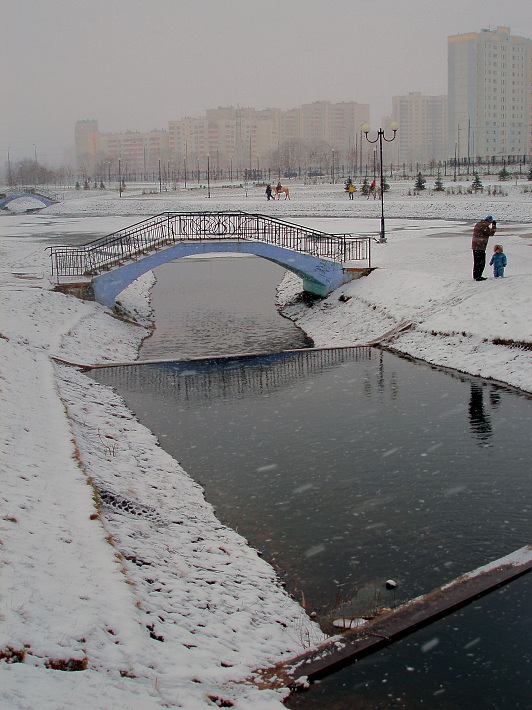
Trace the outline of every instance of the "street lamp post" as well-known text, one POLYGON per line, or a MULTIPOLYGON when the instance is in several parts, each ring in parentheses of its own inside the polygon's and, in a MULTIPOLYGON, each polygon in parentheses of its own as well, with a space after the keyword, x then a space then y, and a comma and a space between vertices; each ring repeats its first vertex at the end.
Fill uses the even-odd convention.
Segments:
POLYGON ((211 196, 210 183, 210 156, 208 153, 206 157, 207 159, 207 178, 208 194, 208 198, 212 197, 211 196))
POLYGON ((377 137, 373 140, 369 139, 368 134, 370 130, 369 124, 364 124, 362 128, 366 138, 369 143, 375 143, 379 142, 380 156, 380 179, 381 201, 381 220, 380 237, 377 243, 386 243, 384 212, 384 180, 383 161, 382 144, 383 140, 387 142, 391 142, 395 139, 398 128, 397 124, 395 122, 391 124, 391 129, 393 132, 392 138, 386 138, 384 130, 380 128, 377 133, 377 137))

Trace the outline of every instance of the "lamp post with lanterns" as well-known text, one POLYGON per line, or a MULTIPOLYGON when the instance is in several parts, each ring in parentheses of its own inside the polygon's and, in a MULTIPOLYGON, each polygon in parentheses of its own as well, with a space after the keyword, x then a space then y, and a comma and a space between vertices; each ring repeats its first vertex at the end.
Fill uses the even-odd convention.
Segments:
POLYGON ((390 138, 385 138, 385 132, 381 127, 377 133, 377 137, 373 140, 368 137, 368 134, 371 130, 369 124, 365 123, 362 127, 364 133, 367 141, 370 143, 379 143, 380 159, 380 174, 381 206, 381 222, 380 235, 378 243, 386 243, 384 212, 384 172, 382 146, 383 140, 387 142, 391 142, 395 139, 398 128, 397 123, 393 122, 390 127, 393 132, 393 136, 390 138))

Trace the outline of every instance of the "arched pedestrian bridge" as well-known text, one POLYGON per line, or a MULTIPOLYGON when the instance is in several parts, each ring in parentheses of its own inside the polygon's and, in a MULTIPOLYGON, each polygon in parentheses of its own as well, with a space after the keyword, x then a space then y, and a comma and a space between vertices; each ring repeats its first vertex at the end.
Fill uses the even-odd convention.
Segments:
POLYGON ((164 263, 187 256, 217 252, 229 252, 255 254, 276 263, 302 277, 304 290, 319 296, 325 296, 343 284, 368 272, 371 267, 371 237, 356 237, 350 234, 330 234, 264 215, 241 212, 216 212, 182 213, 166 212, 84 245, 75 247, 63 246, 51 247, 52 274, 56 276, 58 283, 90 278, 95 300, 112 308, 119 293, 144 273, 164 263))
POLYGON ((25 198, 25 199, 30 198, 38 201, 46 207, 61 201, 58 196, 47 191, 35 188, 33 189, 23 188, 22 191, 14 191, 7 193, 0 194, 0 209, 6 209, 8 204, 13 201, 18 199, 25 198))

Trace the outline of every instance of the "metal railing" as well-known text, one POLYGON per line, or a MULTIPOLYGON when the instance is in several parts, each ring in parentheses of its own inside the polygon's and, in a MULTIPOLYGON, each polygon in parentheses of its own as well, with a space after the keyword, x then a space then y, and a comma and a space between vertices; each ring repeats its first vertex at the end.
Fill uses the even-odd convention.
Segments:
POLYGON ((1 194, 8 195, 34 195, 42 197, 51 201, 52 202, 60 202, 61 200, 59 195, 48 190, 35 186, 27 187, 29 186, 22 186, 20 187, 9 187, 1 194))
POLYGON ((39 187, 34 187, 26 190, 31 194, 42 197, 56 203, 61 201, 60 197, 57 193, 53 193, 47 189, 43 189, 39 187))
POLYGON ((370 267, 371 251, 371 237, 356 237, 350 234, 330 234, 264 215, 240 212, 184 213, 165 212, 81 246, 49 246, 53 275, 66 277, 81 276, 91 277, 174 244, 188 241, 235 240, 260 241, 340 263, 365 260, 370 267))

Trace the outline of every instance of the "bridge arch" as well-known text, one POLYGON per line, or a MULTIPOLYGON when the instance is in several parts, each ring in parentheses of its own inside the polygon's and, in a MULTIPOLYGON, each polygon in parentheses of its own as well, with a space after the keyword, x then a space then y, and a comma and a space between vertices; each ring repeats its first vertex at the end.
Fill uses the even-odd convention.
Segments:
POLYGON ((343 234, 330 234, 265 215, 240 212, 167 212, 155 216, 107 236, 78 247, 66 246, 49 247, 53 274, 70 278, 90 278, 95 299, 105 305, 114 306, 117 296, 130 284, 146 272, 164 263, 187 256, 217 252, 247 253, 259 256, 278 264, 302 278, 304 290, 319 296, 325 296, 343 284, 371 271, 370 238, 343 234), (353 268, 352 261, 368 261, 365 269, 353 268))
POLYGON ((58 200, 53 199, 49 197, 36 193, 30 192, 22 192, 20 193, 13 193, 5 195, 0 196, 0 209, 6 209, 8 204, 12 201, 25 198, 25 199, 30 198, 37 201, 41 203, 46 207, 51 205, 57 203, 58 200))
POLYGON ((340 263, 328 262, 316 257, 266 243, 223 240, 180 243, 95 277, 92 282, 95 300, 109 307, 113 307, 120 293, 143 274, 165 263, 188 256, 216 253, 235 253, 256 255, 277 264, 302 278, 304 290, 323 297, 354 277, 346 274, 340 263))

